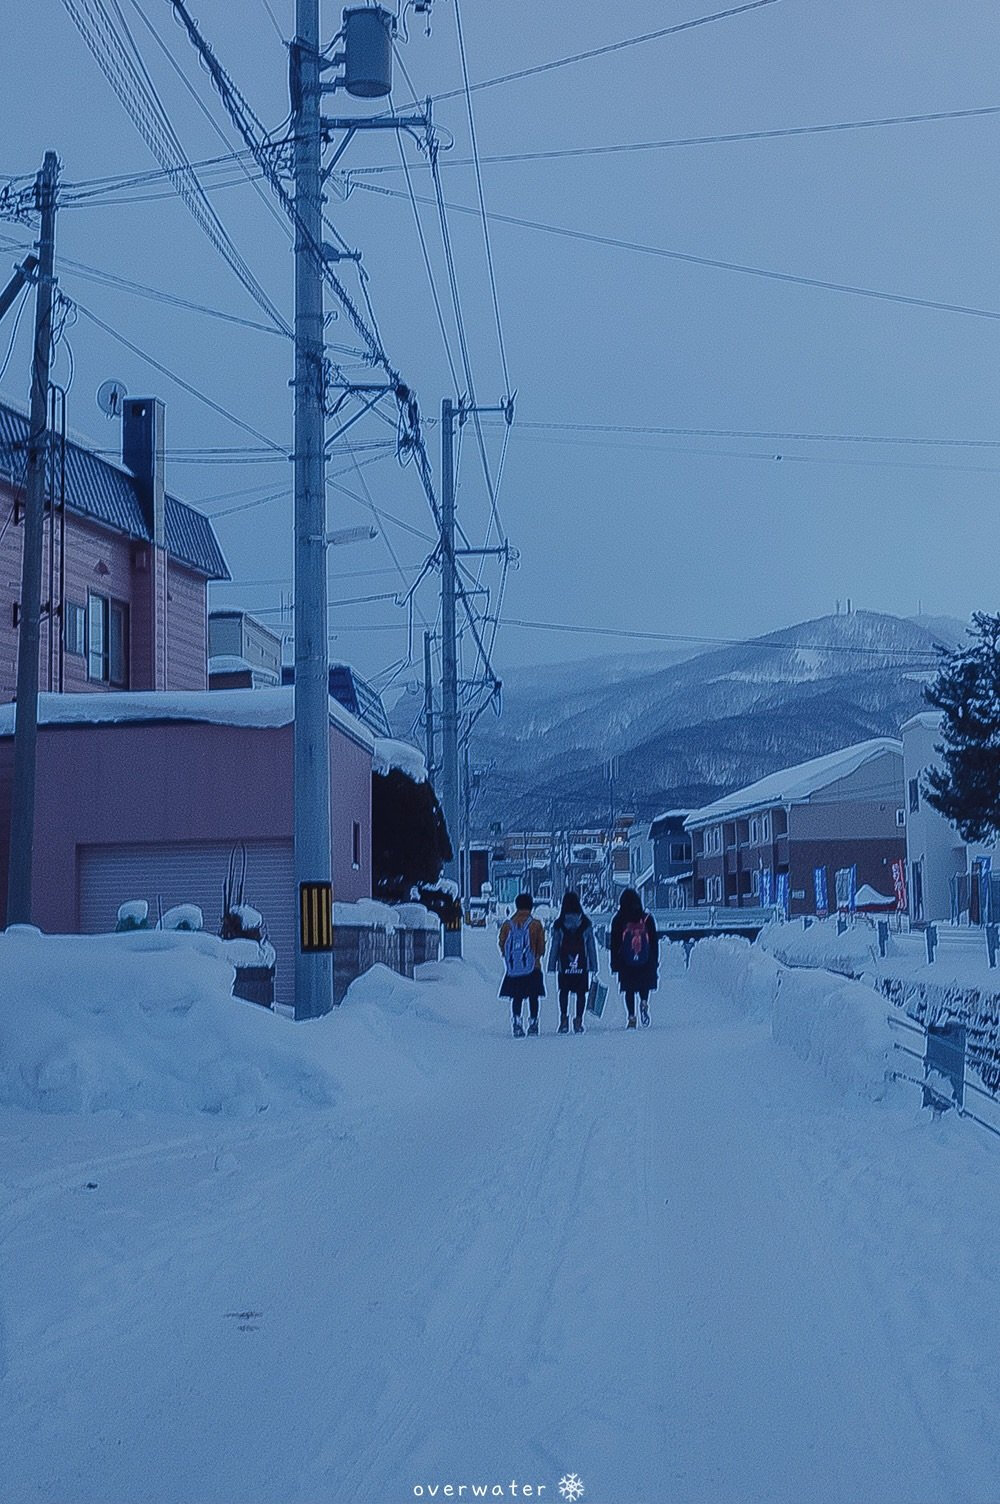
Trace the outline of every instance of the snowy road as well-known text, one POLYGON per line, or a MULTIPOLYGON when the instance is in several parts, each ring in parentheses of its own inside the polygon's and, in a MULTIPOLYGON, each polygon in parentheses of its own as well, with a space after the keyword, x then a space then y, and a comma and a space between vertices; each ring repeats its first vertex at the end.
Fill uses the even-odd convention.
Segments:
POLYGON ((490 953, 475 936, 472 965, 418 989, 430 1002, 422 1019, 367 1004, 337 1021, 348 1046, 406 1055, 406 1072, 360 1082, 341 1107, 253 1123, 0 1115, 0 1382, 4 1504, 280 1504, 398 1504, 478 1484, 558 1503, 557 1480, 574 1471, 585 1484, 584 1504, 993 1504, 1000 1499, 998 1324, 989 1221, 1000 1190, 1000 1153, 957 1125, 933 1125, 912 1107, 846 1103, 732 1009, 679 977, 662 984, 649 1033, 625 1034, 616 1006, 582 1038, 555 1037, 551 997, 539 1040, 511 1041, 490 953))

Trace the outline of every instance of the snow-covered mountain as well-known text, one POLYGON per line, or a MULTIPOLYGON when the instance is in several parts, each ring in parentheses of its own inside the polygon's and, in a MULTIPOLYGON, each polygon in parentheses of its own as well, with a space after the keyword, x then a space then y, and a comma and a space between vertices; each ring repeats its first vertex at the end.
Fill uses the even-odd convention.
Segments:
POLYGON ((548 668, 514 675, 501 720, 484 717, 476 732, 475 762, 495 764, 485 782, 476 816, 477 826, 497 819, 510 826, 601 820, 606 814, 610 796, 604 772, 608 756, 619 755, 616 806, 648 817, 662 808, 701 804, 783 767, 875 735, 897 735, 902 721, 923 707, 922 685, 935 669, 938 645, 950 649, 960 640, 965 624, 948 618, 910 619, 861 610, 850 615, 822 617, 734 645, 705 651, 670 662, 654 656, 548 668))

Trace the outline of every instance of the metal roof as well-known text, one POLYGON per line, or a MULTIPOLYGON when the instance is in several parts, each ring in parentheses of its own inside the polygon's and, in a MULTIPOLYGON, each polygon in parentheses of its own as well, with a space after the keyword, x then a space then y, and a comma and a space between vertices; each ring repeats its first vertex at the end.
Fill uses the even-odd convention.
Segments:
MULTIPOLYGON (((66 504, 69 510, 137 540, 150 541, 150 533, 139 498, 137 483, 130 473, 68 438, 66 446, 66 504)), ((202 513, 169 495, 165 497, 165 543, 170 558, 212 579, 230 579, 229 571, 210 520, 202 513)), ((6 403, 0 402, 0 475, 19 485, 23 474, 29 430, 28 417, 6 403)))

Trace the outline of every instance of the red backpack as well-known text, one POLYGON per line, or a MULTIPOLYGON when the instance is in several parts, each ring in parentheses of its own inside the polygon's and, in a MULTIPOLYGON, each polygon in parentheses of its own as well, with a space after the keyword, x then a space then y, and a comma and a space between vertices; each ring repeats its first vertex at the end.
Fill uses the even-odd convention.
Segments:
POLYGON ((624 925, 622 933, 621 950, 621 962, 624 969, 637 971, 648 965, 650 957, 650 946, 648 928, 648 916, 644 913, 640 919, 632 921, 624 925))

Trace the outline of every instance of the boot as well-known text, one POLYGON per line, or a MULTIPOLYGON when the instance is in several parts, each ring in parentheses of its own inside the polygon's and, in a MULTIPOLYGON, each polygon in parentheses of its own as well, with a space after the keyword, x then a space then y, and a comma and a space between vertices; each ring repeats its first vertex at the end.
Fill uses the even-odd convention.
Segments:
POLYGON ((634 1015, 630 1015, 627 1021, 626 1029, 633 1030, 637 1028, 637 1022, 634 1015))
POLYGON ((582 1018, 575 1018, 573 1026, 574 1033, 581 1034, 585 1032, 584 1025, 582 1018))
POLYGON ((530 1019, 528 1024, 527 1031, 527 1036, 537 1036, 539 1031, 539 1025, 537 1016, 530 1019))
POLYGON ((518 1038, 523 1038, 525 1034, 524 1028, 520 1017, 514 1017, 513 1022, 513 1037, 518 1038))
POLYGON ((562 1015, 560 1021, 557 1032, 560 1034, 564 1034, 568 1033, 569 1029, 568 1017, 566 1015, 562 1015))
POLYGON ((650 1017, 647 1003, 640 1001, 640 1017, 643 1028, 648 1028, 650 1025, 650 1017))

